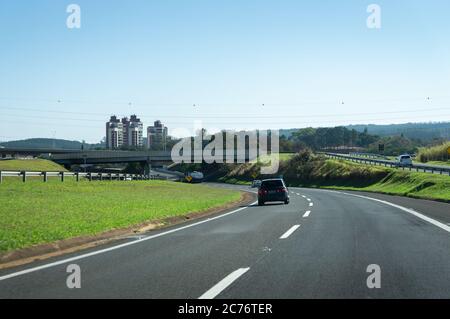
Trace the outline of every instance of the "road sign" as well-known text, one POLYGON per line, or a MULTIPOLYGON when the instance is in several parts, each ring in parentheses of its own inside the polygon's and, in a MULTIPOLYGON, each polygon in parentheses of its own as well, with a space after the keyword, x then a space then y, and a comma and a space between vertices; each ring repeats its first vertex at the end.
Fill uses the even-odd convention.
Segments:
POLYGON ((252 179, 254 179, 259 175, 255 172, 253 172, 251 176, 254 178, 252 179))
POLYGON ((186 176, 186 180, 189 182, 193 181, 192 180, 192 176, 186 176))

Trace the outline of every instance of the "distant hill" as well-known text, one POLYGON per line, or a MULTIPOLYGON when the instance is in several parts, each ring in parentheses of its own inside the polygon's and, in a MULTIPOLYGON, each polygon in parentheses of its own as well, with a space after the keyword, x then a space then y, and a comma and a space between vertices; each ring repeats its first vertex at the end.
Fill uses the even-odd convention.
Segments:
POLYGON ((424 142, 428 142, 434 139, 450 139, 450 122, 434 122, 429 123, 410 123, 402 124, 380 125, 369 124, 367 125, 350 125, 346 128, 353 129, 359 132, 363 132, 367 128, 368 134, 377 135, 383 137, 403 134, 406 137, 412 139, 419 139, 424 142))
MULTIPOLYGON (((411 139, 419 139, 424 142, 429 142, 435 139, 445 139, 450 140, 450 122, 431 122, 429 123, 417 123, 395 124, 384 125, 370 124, 365 124, 349 125, 345 127, 351 130, 354 129, 359 132, 363 132, 367 127, 367 133, 373 135, 377 135, 382 137, 403 135, 404 136, 411 139)), ((297 131, 300 129, 286 129, 284 130, 280 130, 280 136, 283 135, 288 138, 292 136, 292 133, 297 131)))
MULTIPOLYGON (((31 139, 3 142, 0 143, 0 146, 6 147, 29 148, 46 148, 69 149, 81 149, 83 144, 82 142, 78 141, 71 141, 62 139, 40 138, 31 138, 31 139)), ((84 149, 90 149, 99 148, 105 145, 99 144, 92 144, 84 143, 84 149)))

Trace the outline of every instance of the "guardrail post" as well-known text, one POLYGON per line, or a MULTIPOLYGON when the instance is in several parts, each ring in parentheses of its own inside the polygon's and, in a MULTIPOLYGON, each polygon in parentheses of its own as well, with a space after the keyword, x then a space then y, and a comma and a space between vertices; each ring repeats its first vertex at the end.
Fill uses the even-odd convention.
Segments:
POLYGON ((76 182, 79 182, 79 172, 76 172, 75 174, 76 178, 76 182))
POLYGON ((88 176, 89 181, 92 181, 92 173, 90 172, 89 171, 88 176))
POLYGON ((112 181, 112 175, 110 172, 108 175, 110 181, 112 181))
POLYGON ((2 171, 0 171, 0 183, 4 182, 3 181, 2 171))
POLYGON ((117 180, 120 180, 120 175, 118 172, 116 175, 117 180))
POLYGON ((61 182, 64 182, 64 172, 60 172, 61 178, 61 182))
POLYGON ((48 180, 47 172, 43 172, 43 181, 45 182, 49 181, 48 180))
POLYGON ((26 182, 26 171, 23 171, 21 172, 22 176, 22 181, 25 182, 26 182))
POLYGON ((99 175, 100 181, 103 181, 103 176, 101 172, 99 175))
POLYGON ((123 180, 126 181, 127 177, 127 176, 126 172, 124 175, 123 173, 123 180))

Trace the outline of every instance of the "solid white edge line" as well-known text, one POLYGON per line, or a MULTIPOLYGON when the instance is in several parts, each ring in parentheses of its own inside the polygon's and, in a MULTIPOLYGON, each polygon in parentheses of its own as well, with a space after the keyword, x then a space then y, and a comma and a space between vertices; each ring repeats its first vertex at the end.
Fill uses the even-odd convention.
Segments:
MULTIPOLYGON (((50 263, 16 272, 11 273, 0 277, 0 281, 1 281, 15 277, 34 272, 44 269, 64 264, 78 260, 93 256, 112 251, 118 249, 133 245, 139 243, 173 233, 189 228, 200 225, 204 223, 224 217, 238 212, 244 210, 249 206, 245 207, 242 207, 227 213, 198 222, 167 231, 157 234, 133 241, 92 252, 50 263)), ((256 201, 248 205, 250 206, 254 205, 258 202, 256 201)))
POLYGON ((374 201, 378 202, 394 207, 403 211, 411 214, 423 220, 428 222, 433 225, 442 229, 448 232, 450 232, 450 225, 447 225, 432 218, 424 215, 412 209, 407 208, 390 202, 366 196, 348 193, 340 191, 323 189, 314 189, 314 190, 339 194, 344 194, 344 195, 357 197, 374 201))
POLYGON ((213 299, 223 291, 241 276, 247 272, 250 268, 241 268, 231 273, 219 282, 206 292, 197 299, 213 299))
POLYGON ((386 201, 369 197, 361 195, 352 194, 343 192, 340 193, 342 194, 367 199, 385 204, 394 207, 411 214, 436 226, 448 232, 450 232, 450 226, 449 226, 434 219, 417 212, 413 210, 393 203, 386 201))
POLYGON ((281 239, 285 239, 289 237, 292 233, 300 227, 300 225, 295 225, 293 226, 286 232, 279 238, 281 239))
POLYGON ((305 218, 309 216, 311 212, 312 211, 306 211, 304 215, 302 216, 305 218))

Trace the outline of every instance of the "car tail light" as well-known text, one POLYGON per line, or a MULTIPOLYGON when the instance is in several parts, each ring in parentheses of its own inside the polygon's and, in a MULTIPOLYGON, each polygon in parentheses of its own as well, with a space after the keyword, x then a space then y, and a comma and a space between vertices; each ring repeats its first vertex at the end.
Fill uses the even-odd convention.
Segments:
POLYGON ((277 192, 279 192, 286 193, 287 191, 287 189, 285 188, 280 188, 282 189, 278 189, 277 192))
POLYGON ((267 194, 267 191, 262 189, 261 188, 258 192, 259 195, 263 195, 267 194))

